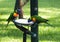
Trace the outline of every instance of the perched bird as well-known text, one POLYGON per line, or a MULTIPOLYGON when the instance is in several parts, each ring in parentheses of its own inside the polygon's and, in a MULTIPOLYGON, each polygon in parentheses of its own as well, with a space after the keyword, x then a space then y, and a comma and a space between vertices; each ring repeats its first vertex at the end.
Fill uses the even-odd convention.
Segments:
POLYGON ((28 19, 28 22, 31 21, 38 23, 46 23, 48 20, 36 15, 32 16, 30 16, 32 17, 28 19))
POLYGON ((32 16, 30 16, 32 17, 28 19, 28 22, 33 21, 35 23, 39 23, 37 24, 41 23, 45 23, 51 26, 53 26, 47 22, 50 20, 48 20, 36 15, 32 16))
POLYGON ((14 18, 15 20, 17 16, 18 16, 20 15, 16 13, 18 12, 16 11, 12 13, 11 13, 8 19, 6 20, 8 21, 7 25, 8 27, 9 22, 14 20, 14 18))

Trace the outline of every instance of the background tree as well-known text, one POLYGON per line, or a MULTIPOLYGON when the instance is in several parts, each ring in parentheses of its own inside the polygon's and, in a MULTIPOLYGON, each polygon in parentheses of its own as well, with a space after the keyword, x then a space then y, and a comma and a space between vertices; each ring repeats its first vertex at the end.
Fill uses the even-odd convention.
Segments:
POLYGON ((23 18, 23 8, 22 10, 23 7, 29 0, 24 0, 26 1, 22 0, 16 0, 14 11, 18 9, 20 9, 21 11, 19 17, 19 18, 23 18))

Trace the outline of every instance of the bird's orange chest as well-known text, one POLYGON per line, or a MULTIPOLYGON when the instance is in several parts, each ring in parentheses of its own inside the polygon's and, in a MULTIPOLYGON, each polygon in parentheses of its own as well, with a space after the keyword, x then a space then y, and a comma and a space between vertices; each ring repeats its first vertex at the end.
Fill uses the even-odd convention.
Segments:
POLYGON ((15 17, 20 16, 16 13, 14 13, 13 16, 15 17))
POLYGON ((32 20, 34 22, 36 22, 36 18, 33 17, 32 20))

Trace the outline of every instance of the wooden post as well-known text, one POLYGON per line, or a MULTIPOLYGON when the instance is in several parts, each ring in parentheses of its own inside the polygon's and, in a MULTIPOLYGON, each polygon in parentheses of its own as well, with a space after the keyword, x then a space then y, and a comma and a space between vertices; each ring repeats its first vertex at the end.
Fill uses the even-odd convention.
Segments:
MULTIPOLYGON (((36 15, 38 15, 38 0, 30 0, 30 4, 31 10, 31 16, 36 15)), ((36 26, 31 26, 31 32, 35 33, 36 35, 36 37, 32 37, 31 35, 31 42, 38 42, 38 24, 33 24, 36 26)))

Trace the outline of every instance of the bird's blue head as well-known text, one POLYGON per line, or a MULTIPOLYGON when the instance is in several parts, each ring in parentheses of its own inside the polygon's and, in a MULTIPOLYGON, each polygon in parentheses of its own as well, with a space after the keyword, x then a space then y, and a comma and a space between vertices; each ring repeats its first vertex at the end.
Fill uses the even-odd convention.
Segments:
POLYGON ((28 21, 29 22, 33 21, 29 18, 28 21))
POLYGON ((17 9, 17 13, 20 14, 21 13, 21 9, 17 9))

